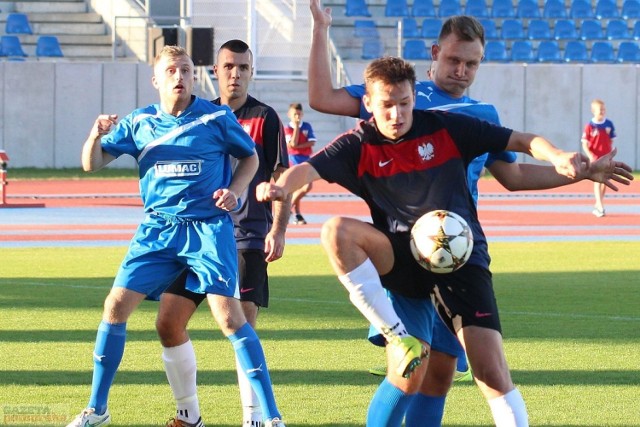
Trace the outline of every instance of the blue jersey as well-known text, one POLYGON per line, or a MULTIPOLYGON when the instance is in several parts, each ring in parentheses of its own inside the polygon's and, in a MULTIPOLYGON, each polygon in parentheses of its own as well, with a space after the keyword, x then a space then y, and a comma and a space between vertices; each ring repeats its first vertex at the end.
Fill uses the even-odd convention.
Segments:
MULTIPOLYGON (((440 89, 431 81, 416 82, 416 102, 415 109, 424 110, 430 109, 435 110, 450 111, 456 113, 464 114, 484 120, 500 126, 499 116, 495 107, 491 104, 480 102, 466 96, 458 98, 452 97, 440 89)), ((483 168, 489 166, 496 160, 501 160, 510 163, 516 162, 516 156, 513 152, 506 151, 499 153, 483 154, 471 162, 467 169, 467 182, 475 202, 477 203, 478 193, 477 183, 482 173, 483 168)), ((344 88, 350 95, 361 100, 365 92, 365 85, 352 85, 344 88)), ((364 107, 361 101, 360 118, 368 119, 372 116, 364 107)))
POLYGON ((201 220, 228 213, 216 206, 211 194, 218 189, 228 188, 232 177, 232 169, 230 157, 243 158, 253 155, 255 143, 240 125, 229 108, 219 106, 197 97, 192 97, 192 103, 177 117, 163 112, 158 103, 134 111, 119 122, 111 133, 103 137, 101 142, 103 150, 116 157, 127 153, 135 158, 139 167, 140 191, 146 213, 153 212, 193 220, 201 220))

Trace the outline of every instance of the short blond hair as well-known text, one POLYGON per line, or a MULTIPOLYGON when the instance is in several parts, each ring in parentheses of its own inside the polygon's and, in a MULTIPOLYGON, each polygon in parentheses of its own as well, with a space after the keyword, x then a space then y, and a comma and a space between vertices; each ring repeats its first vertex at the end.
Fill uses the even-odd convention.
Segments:
POLYGON ((172 58, 180 57, 184 56, 190 58, 185 48, 177 45, 165 45, 162 49, 156 56, 154 60, 154 65, 156 65, 161 59, 165 57, 172 58))

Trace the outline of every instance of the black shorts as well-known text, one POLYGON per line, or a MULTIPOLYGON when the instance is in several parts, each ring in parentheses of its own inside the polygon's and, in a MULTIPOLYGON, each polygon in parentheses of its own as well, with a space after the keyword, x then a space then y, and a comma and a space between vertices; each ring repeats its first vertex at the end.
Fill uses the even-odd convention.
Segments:
POLYGON ((452 332, 456 332, 463 326, 478 326, 496 330, 501 333, 501 328, 495 294, 493 289, 491 272, 485 268, 475 265, 466 264, 455 272, 444 274, 432 273, 421 267, 415 260, 411 252, 409 243, 410 237, 410 232, 392 233, 385 230, 381 230, 389 239, 393 248, 394 258, 394 264, 392 270, 387 274, 380 277, 384 287, 394 293, 412 298, 431 298, 439 315, 452 332))
MULTIPOLYGON (((268 307, 269 294, 266 255, 263 250, 248 249, 246 250, 238 250, 238 260, 240 291, 240 300, 252 302, 261 307, 268 307)), ((191 300, 198 306, 206 297, 206 295, 192 292, 186 289, 185 286, 188 270, 185 270, 164 292, 182 296, 191 300)))

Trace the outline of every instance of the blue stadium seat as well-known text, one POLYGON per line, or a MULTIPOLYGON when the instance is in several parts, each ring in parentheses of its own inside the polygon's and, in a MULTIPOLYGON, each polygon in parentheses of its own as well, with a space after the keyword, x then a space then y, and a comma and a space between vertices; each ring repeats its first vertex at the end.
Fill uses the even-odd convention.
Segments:
POLYGON ((638 40, 640 40, 640 20, 638 20, 634 25, 632 35, 633 39, 638 40))
POLYGON ((637 42, 629 41, 624 41, 619 44, 618 48, 617 57, 617 62, 627 62, 640 63, 640 47, 637 42))
POLYGON ((406 40, 404 45, 403 52, 403 58, 407 59, 422 60, 426 60, 431 59, 430 53, 423 39, 413 39, 411 40, 406 40))
POLYGON ((567 40, 578 39, 578 32, 573 19, 561 19, 556 21, 554 28, 553 38, 557 40, 567 40))
POLYGON ((561 62, 562 60, 560 49, 558 42, 554 40, 552 41, 546 40, 540 42, 537 49, 537 60, 540 62, 561 62))
POLYGON ((64 57, 58 38, 56 36, 46 35, 42 35, 38 37, 36 48, 36 57, 64 57))
POLYGON ((516 16, 520 18, 539 18, 541 15, 539 6, 537 0, 520 0, 517 4, 516 12, 516 16))
POLYGON ((2 35, 0 42, 2 56, 17 58, 23 58, 28 56, 24 51, 20 40, 17 36, 13 35, 2 35))
POLYGON ((33 34, 27 15, 22 13, 8 13, 5 28, 5 34, 33 34))
POLYGON ((490 11, 487 5, 485 0, 467 0, 465 5, 465 9, 464 11, 465 15, 469 15, 478 18, 486 18, 490 16, 490 11))
POLYGON ((511 18, 515 17, 515 10, 513 6, 512 0, 493 0, 491 9, 491 13, 492 17, 497 18, 511 18))
POLYGON ((622 4, 621 10, 621 14, 622 18, 627 19, 640 19, 640 0, 625 0, 622 4))
POLYGON ((612 44, 608 41, 597 41, 592 44, 591 51, 591 62, 598 63, 611 63, 615 61, 614 49, 612 44))
POLYGON ((595 17, 594 11, 590 1, 588 0, 572 0, 569 13, 569 17, 575 19, 591 19, 595 17))
POLYGON ((485 46, 484 57, 484 61, 491 62, 508 62, 509 59, 507 55, 507 51, 505 42, 501 40, 491 40, 486 42, 485 46))
POLYGON ((439 17, 448 17, 462 14, 462 9, 459 0, 441 0, 439 7, 439 17))
POLYGON ((567 8, 563 0, 546 0, 544 4, 542 16, 547 19, 563 19, 568 17, 567 8))
POLYGON ((366 39, 363 41, 361 58, 364 59, 369 59, 369 60, 378 58, 383 56, 384 52, 384 46, 382 41, 378 38, 372 38, 370 39, 366 39))
POLYGON ((632 39, 628 29, 627 25, 627 21, 620 19, 612 19, 607 23, 606 30, 605 34, 607 39, 612 40, 619 40, 632 39))
POLYGON ((354 20, 354 36, 360 38, 374 38, 379 37, 378 29, 375 22, 371 20, 354 20))
POLYGON ((564 62, 588 62, 589 60, 588 50, 586 45, 584 41, 578 40, 571 40, 566 43, 564 53, 564 62))
POLYGON ((402 32, 403 38, 415 38, 420 37, 420 30, 417 21, 413 18, 402 18, 402 32))
POLYGON ((421 37, 427 39, 437 39, 439 35, 440 30, 442 26, 442 21, 436 18, 432 19, 428 18, 425 18, 422 23, 421 30, 421 37))
POLYGON ((534 19, 529 21, 527 32, 527 38, 531 40, 547 40, 552 38, 551 30, 549 25, 549 21, 545 19, 534 19))
POLYGON ((534 52, 532 43, 528 40, 517 40, 512 43, 511 48, 511 62, 532 62, 535 60, 534 56, 534 52))
POLYGON ((599 40, 604 39, 604 33, 600 21, 596 20, 589 19, 582 22, 580 30, 580 39, 585 40, 599 40))
POLYGON ((350 17, 352 16, 356 16, 371 17, 371 13, 369 11, 365 0, 346 0, 345 8, 345 15, 350 17))
POLYGON ((390 17, 409 17, 410 15, 409 6, 408 8, 407 0, 387 0, 385 8, 385 16, 390 17))
POLYGON ((620 12, 618 8, 615 0, 597 0, 595 8, 595 17, 600 19, 620 18, 620 12))
POLYGON ((506 40, 515 39, 524 39, 525 35, 522 21, 519 19, 506 19, 502 22, 501 33, 501 37, 506 40))
POLYGON ((437 15, 435 7, 432 0, 414 0, 412 5, 411 12, 412 16, 417 17, 436 17, 437 15))
POLYGON ((499 38, 499 33, 498 33, 496 25, 495 20, 491 19, 481 19, 479 20, 483 27, 485 32, 485 38, 486 40, 499 38))

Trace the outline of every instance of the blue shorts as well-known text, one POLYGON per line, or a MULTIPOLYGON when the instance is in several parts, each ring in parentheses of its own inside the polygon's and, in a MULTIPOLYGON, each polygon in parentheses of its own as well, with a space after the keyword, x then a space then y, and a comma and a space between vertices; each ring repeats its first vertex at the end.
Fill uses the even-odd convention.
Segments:
POLYGON ((295 154, 290 154, 289 157, 289 164, 292 166, 306 162, 310 157, 309 155, 295 154))
POLYGON ((188 267, 194 274, 188 274, 186 288, 190 291, 203 294, 208 293, 239 298, 237 255, 233 223, 229 215, 220 215, 203 221, 187 221, 158 214, 148 214, 138 228, 114 281, 113 287, 123 287, 147 295, 147 299, 158 300, 162 292, 188 267))
MULTIPOLYGON (((426 299, 406 297, 387 291, 388 296, 391 301, 396 312, 403 322, 409 334, 430 344, 432 349, 458 358, 465 358, 465 353, 463 348, 456 337, 447 327, 437 314, 432 302, 426 299)), ((369 341, 376 345, 381 346, 385 346, 385 340, 383 336, 375 327, 371 326, 369 332, 369 341)))

